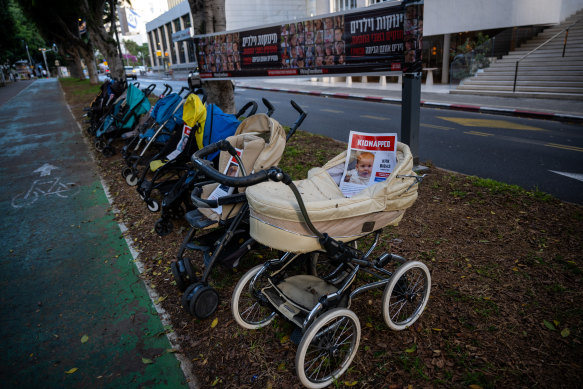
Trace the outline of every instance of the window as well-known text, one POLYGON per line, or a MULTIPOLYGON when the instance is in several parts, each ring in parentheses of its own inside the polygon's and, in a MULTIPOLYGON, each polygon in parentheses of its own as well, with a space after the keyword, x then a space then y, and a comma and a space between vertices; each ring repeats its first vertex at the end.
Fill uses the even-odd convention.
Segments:
POLYGON ((183 16, 182 19, 184 27, 184 29, 188 28, 192 26, 190 18, 190 14, 187 14, 183 16))
POLYGON ((335 0, 334 3, 334 12, 337 12, 352 9, 357 7, 357 1, 355 0, 335 0))
POLYGON ((180 19, 178 18, 173 21, 174 27, 174 32, 182 31, 180 30, 182 29, 181 26, 180 19))
POLYGON ((173 64, 176 63, 176 55, 175 44, 172 39, 172 25, 170 22, 165 25, 167 34, 170 39, 169 38, 170 43, 169 52, 169 60, 171 57, 171 61, 173 64))
POLYGON ((179 55, 180 63, 184 63, 186 62, 184 46, 185 46, 184 42, 180 42, 178 43, 179 55))

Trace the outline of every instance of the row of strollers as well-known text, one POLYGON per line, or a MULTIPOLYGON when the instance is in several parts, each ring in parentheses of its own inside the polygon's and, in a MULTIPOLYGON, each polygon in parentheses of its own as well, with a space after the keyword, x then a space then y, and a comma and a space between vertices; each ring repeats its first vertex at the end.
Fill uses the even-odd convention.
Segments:
POLYGON ((155 83, 141 89, 139 84, 108 79, 86 112, 88 131, 97 150, 108 156, 120 151, 126 164, 121 173, 150 211, 161 213, 154 229, 159 236, 169 235, 177 219, 187 220, 189 229, 171 266, 176 285, 183 292, 182 305, 187 312, 200 319, 209 318, 218 308, 219 296, 209 281, 214 267, 236 268, 244 255, 262 246, 277 250, 279 257, 257 265, 240 277, 232 295, 231 310, 237 324, 247 329, 257 329, 267 325, 278 315, 295 325, 291 337, 298 345, 296 356, 296 375, 307 388, 322 388, 334 383, 349 367, 357 351, 361 336, 360 322, 351 306, 354 297, 371 289, 384 288, 381 310, 385 323, 393 330, 405 330, 420 317, 429 299, 431 279, 427 265, 385 252, 375 253, 383 227, 397 224, 416 199, 420 177, 413 172, 413 158, 407 145, 398 142, 396 167, 387 180, 373 185, 347 199, 328 170, 344 165, 347 153, 343 152, 321 167, 311 168, 306 179, 294 180, 278 167, 287 142, 304 121, 306 114, 292 99, 291 104, 299 115, 288 131, 272 116, 274 109, 268 100, 262 98, 262 108, 254 101, 248 102, 235 114, 224 113, 217 105, 207 103, 204 89, 183 88, 175 93, 168 84, 159 96, 153 96, 155 83))

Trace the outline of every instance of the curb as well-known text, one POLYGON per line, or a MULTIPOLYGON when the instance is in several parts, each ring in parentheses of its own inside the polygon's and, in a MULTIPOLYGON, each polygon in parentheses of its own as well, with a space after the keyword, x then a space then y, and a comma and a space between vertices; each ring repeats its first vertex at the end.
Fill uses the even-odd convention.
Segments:
MULTIPOLYGON (((569 122, 583 122, 583 116, 565 114, 542 112, 500 108, 459 104, 441 103, 421 100, 421 107, 430 108, 455 110, 473 112, 512 116, 539 119, 569 122)), ((322 96, 336 98, 369 101, 392 104, 401 104, 401 99, 388 97, 360 95, 334 92, 324 92, 301 90, 281 88, 272 88, 242 84, 236 85, 242 88, 275 92, 279 92, 317 96, 322 96)))

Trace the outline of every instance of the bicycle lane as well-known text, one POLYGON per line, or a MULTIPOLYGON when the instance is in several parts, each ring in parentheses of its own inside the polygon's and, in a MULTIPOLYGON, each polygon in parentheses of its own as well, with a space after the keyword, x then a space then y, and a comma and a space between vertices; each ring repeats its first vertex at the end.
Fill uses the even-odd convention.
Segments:
POLYGON ((66 106, 57 80, 51 79, 37 81, 0 107, 0 209, 2 213, 0 271, 0 387, 42 387, 51 388, 74 387, 138 387, 173 388, 188 387, 184 374, 165 334, 165 329, 140 278, 129 249, 113 216, 103 188, 78 127, 66 106))

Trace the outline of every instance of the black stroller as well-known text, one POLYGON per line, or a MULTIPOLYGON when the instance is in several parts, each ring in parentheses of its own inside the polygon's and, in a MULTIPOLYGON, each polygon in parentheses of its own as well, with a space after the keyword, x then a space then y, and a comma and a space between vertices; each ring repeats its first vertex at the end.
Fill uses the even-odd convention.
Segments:
POLYGON ((236 174, 246 176, 248 172, 255 171, 277 165, 282 155, 285 144, 299 127, 307 115, 293 100, 292 105, 300 114, 286 136, 280 124, 263 114, 258 114, 243 121, 235 136, 203 148, 194 154, 195 168, 210 180, 194 186, 191 198, 197 209, 186 214, 186 219, 191 227, 178 253, 176 261, 170 265, 178 288, 185 290, 182 300, 184 308, 197 318, 206 318, 214 312, 218 304, 218 293, 207 283, 211 272, 216 264, 232 269, 238 266, 240 258, 255 246, 255 240, 249 236, 249 210, 244 191, 246 185, 234 186, 221 178, 226 177, 231 178, 233 165, 237 165, 236 174), (184 257, 185 250, 196 250, 203 254, 204 271, 202 277, 198 278, 191 258, 184 257), (222 149, 218 170, 225 174, 217 174, 215 169, 206 164, 202 169, 200 163, 203 157, 222 149), (269 144, 256 134, 263 132, 269 134, 269 144), (199 230, 209 231, 197 236, 199 230), (226 188, 217 195, 217 191, 222 188, 226 188))

